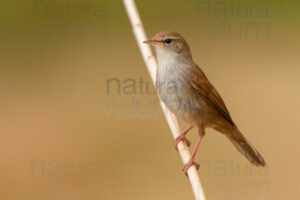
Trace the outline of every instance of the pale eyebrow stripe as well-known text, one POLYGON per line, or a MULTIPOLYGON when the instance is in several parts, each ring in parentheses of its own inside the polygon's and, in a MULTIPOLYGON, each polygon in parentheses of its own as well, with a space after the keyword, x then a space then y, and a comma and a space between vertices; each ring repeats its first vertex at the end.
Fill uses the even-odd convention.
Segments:
MULTIPOLYGON (((172 37, 168 37, 168 38, 178 40, 181 38, 170 36, 172 37)), ((166 39, 167 39, 167 38, 166 37, 166 39)))

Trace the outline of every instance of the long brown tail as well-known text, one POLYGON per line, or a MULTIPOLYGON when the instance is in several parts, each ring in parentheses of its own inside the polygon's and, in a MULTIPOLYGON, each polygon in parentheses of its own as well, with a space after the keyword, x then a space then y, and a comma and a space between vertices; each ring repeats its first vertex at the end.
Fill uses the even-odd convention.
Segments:
POLYGON ((234 134, 227 135, 231 142, 232 142, 239 152, 240 152, 253 164, 257 166, 265 166, 266 164, 263 158, 260 154, 246 139, 238 130, 234 132, 234 134))

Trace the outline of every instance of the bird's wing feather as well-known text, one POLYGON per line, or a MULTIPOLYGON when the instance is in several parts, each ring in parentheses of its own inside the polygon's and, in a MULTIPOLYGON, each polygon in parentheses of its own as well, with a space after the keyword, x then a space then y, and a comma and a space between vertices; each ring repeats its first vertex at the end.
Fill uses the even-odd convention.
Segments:
POLYGON ((192 90, 193 90, 199 95, 210 105, 216 110, 218 111, 221 116, 225 118, 228 122, 234 125, 234 123, 227 109, 223 100, 217 91, 209 81, 202 70, 195 64, 196 65, 192 68, 191 75, 192 76, 191 81, 192 90))

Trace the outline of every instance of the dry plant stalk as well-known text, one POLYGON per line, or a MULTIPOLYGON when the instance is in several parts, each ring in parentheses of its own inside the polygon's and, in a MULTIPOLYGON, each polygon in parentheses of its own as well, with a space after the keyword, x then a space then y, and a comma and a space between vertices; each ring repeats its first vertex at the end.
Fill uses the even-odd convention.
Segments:
MULTIPOLYGON (((156 77, 156 73, 157 65, 155 57, 153 55, 151 50, 149 46, 142 43, 144 41, 148 39, 146 36, 144 29, 137 10, 134 0, 123 0, 124 4, 132 26, 134 34, 136 38, 139 47, 148 70, 151 76, 153 83, 155 83, 156 77)), ((196 200, 206 200, 204 193, 201 183, 200 179, 197 172, 196 168, 194 165, 188 169, 188 176, 191 183, 194 194, 196 200)), ((168 109, 161 100, 160 103, 168 123, 172 133, 174 139, 179 136, 180 132, 179 126, 176 118, 174 114, 168 110, 168 109)), ((191 155, 188 147, 181 141, 178 145, 178 150, 182 160, 185 164, 191 157, 191 155)))

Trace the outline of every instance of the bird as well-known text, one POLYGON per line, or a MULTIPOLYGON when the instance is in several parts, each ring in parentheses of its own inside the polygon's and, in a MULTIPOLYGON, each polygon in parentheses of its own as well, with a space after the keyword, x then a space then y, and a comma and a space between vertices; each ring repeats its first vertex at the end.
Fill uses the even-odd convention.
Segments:
POLYGON ((190 147, 190 143, 185 136, 193 127, 197 128, 199 136, 195 148, 189 161, 184 164, 183 171, 186 175, 189 168, 193 165, 199 170, 199 165, 195 161, 196 153, 205 134, 205 128, 211 128, 223 134, 231 141, 238 151, 242 154, 253 164, 257 166, 265 166, 266 162, 261 155, 248 141, 235 124, 223 100, 218 92, 208 79, 202 70, 193 60, 190 48, 188 44, 181 34, 171 31, 163 31, 154 35, 152 39, 144 41, 145 44, 152 45, 155 49, 158 67, 156 73, 156 88, 161 99, 170 111, 174 113, 176 117, 191 125, 186 129, 175 139, 174 144, 176 148, 180 141, 184 142, 190 147))

